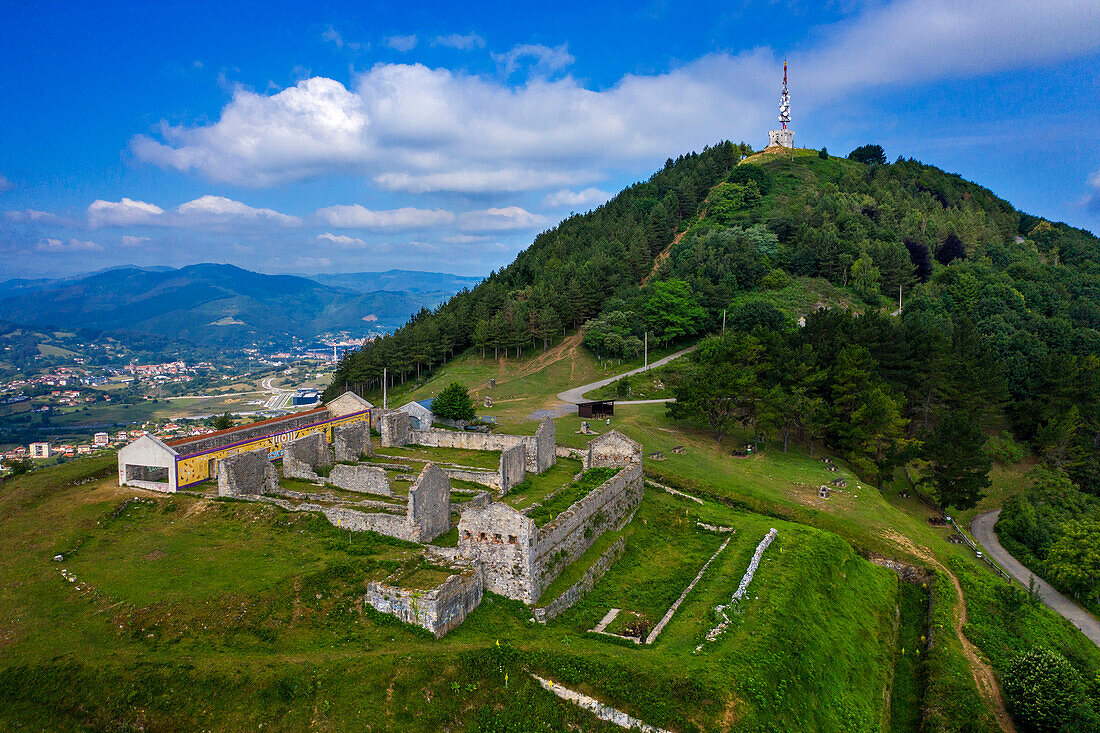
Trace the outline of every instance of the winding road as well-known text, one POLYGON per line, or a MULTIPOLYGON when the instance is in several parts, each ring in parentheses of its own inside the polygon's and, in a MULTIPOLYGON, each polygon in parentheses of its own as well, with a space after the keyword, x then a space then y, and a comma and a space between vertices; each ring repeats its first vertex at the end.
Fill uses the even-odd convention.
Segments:
POLYGON ((1018 561, 1001 546, 993 529, 1002 510, 998 509, 975 516, 970 525, 970 530, 975 539, 981 544, 987 555, 998 563, 1013 577, 1025 586, 1029 586, 1029 580, 1033 578, 1041 600, 1047 606, 1068 620, 1096 644, 1100 647, 1100 622, 1093 616, 1059 592, 1018 561))
MULTIPOLYGON (((631 376, 661 366, 694 350, 696 346, 692 346, 650 363, 647 367, 641 367, 631 370, 591 383, 572 388, 557 394, 558 399, 574 405, 586 401, 583 395, 589 392, 612 383, 624 377, 631 376)), ((674 398, 666 398, 662 399, 642 400, 614 400, 617 405, 660 403, 672 401, 674 398)))

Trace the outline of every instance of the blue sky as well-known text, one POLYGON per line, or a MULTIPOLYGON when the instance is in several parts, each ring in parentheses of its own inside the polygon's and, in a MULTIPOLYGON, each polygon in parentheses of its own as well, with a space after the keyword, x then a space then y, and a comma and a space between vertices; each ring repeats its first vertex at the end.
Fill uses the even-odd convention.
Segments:
POLYGON ((57 276, 128 263, 147 265, 227 262, 266 272, 310 273, 408 268, 480 275, 508 263, 538 233, 572 212, 590 209, 674 156, 726 138, 762 147, 775 124, 782 60, 789 58, 795 144, 842 154, 865 142, 881 143, 890 157, 912 156, 987 186, 1022 210, 1096 231, 1100 229, 1100 3, 1090 0, 1030 2, 965 0, 796 2, 726 2, 521 3, 391 3, 169 2, 154 4, 87 2, 9 4, 0 23, 5 72, 0 82, 0 278, 57 276))

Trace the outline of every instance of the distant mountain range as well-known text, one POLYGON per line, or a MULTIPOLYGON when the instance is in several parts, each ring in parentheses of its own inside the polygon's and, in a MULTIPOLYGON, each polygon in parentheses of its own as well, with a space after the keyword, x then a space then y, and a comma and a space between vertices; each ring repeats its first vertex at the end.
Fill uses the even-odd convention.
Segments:
POLYGON ((478 282, 479 278, 398 270, 379 273, 328 274, 310 278, 287 275, 267 275, 224 264, 199 264, 180 268, 127 266, 64 279, 9 280, 0 284, 0 311, 8 321, 42 327, 152 333, 197 342, 239 345, 258 342, 282 342, 293 336, 310 341, 320 333, 345 330, 356 336, 393 330, 422 308, 432 308, 455 293, 478 282))

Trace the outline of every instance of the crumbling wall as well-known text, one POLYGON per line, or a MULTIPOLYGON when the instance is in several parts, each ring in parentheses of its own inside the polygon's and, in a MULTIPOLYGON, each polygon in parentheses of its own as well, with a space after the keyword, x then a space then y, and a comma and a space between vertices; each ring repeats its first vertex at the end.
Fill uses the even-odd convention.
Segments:
POLYGON ((408 490, 408 520, 413 529, 411 530, 419 542, 427 542, 450 530, 450 495, 451 491, 449 478, 445 472, 433 463, 428 463, 408 490))
POLYGON ((624 467, 629 464, 636 463, 640 464, 642 460, 642 448, 640 444, 615 430, 611 430, 588 443, 588 453, 585 468, 606 467, 624 467))
POLYGON ((334 452, 336 461, 358 461, 361 455, 374 456, 373 449, 370 438, 370 427, 368 421, 362 421, 334 427, 334 452))
POLYGON ((324 433, 318 432, 303 437, 286 444, 283 450, 283 476, 290 478, 298 478, 313 481, 322 481, 321 477, 313 470, 320 466, 334 464, 333 452, 325 441, 324 433))
POLYGON ((556 460, 554 423, 547 418, 543 420, 534 436, 527 436, 434 429, 430 430, 414 430, 410 432, 407 442, 432 447, 447 447, 474 450, 496 450, 503 451, 521 445, 525 452, 525 470, 534 473, 541 473, 553 466, 556 460))
POLYGON ((221 459, 218 464, 218 496, 260 495, 278 488, 278 477, 276 469, 269 459, 266 448, 240 453, 221 459))
POLYGON ((419 541, 406 514, 367 513, 339 506, 324 506, 302 504, 293 509, 297 511, 320 511, 335 526, 352 531, 372 531, 388 536, 414 542, 419 541))
POLYGON ((556 452, 555 447, 556 431, 554 422, 549 418, 543 418, 535 434, 535 465, 534 472, 541 474, 554 465, 556 461, 556 452))
POLYGON ((501 452, 499 467, 500 486, 501 494, 505 494, 513 487, 524 481, 526 477, 526 450, 524 445, 517 445, 506 449, 501 452))
POLYGON ((381 447, 399 447, 410 443, 411 419, 408 413, 400 411, 390 411, 382 415, 380 421, 381 447))
POLYGON ((374 466, 358 465, 336 464, 333 468, 328 478, 328 482, 339 488, 350 491, 388 496, 393 495, 385 470, 374 466))
POLYGON ((374 581, 368 585, 365 601, 380 612, 390 614, 406 622, 427 629, 438 639, 462 623, 468 614, 480 604, 483 593, 483 582, 480 568, 475 567, 463 573, 449 576, 439 587, 425 591, 406 589, 374 581))
POLYGON ((498 471, 470 469, 454 468, 448 467, 444 469, 448 476, 455 480, 473 482, 499 490, 501 487, 501 475, 498 471))
POLYGON ((594 541, 606 531, 616 526, 638 506, 643 496, 642 466, 639 462, 630 464, 560 514, 552 522, 538 529, 533 550, 533 569, 535 598, 567 567, 589 548, 594 541))
POLYGON ((483 508, 475 506, 466 507, 460 515, 458 549, 463 557, 481 563, 486 589, 504 596, 531 604, 537 599, 534 580, 533 546, 536 529, 534 521, 505 504, 494 502, 483 508))

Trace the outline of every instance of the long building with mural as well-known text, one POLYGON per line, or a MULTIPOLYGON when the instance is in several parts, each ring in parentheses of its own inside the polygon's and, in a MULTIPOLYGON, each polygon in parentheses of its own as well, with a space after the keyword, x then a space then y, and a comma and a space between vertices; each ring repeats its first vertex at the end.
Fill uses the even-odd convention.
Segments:
POLYGON ((288 443, 315 433, 322 433, 327 443, 333 443, 335 427, 358 422, 370 424, 372 405, 353 393, 347 392, 322 407, 203 435, 165 442, 146 434, 118 451, 119 484, 172 493, 217 477, 219 459, 249 451, 265 450, 270 461, 281 457, 283 447, 288 443))

